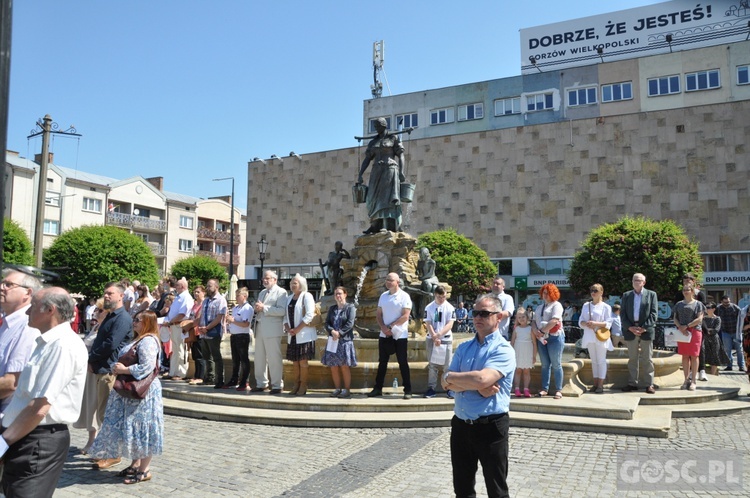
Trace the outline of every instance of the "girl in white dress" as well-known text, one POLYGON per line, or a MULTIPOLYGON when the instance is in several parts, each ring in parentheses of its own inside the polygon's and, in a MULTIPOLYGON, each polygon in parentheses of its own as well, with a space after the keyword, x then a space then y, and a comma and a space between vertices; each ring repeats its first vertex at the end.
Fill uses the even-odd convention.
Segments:
POLYGON ((536 341, 532 339, 531 327, 529 318, 526 311, 520 306, 516 312, 514 328, 511 339, 511 344, 515 350, 517 368, 514 377, 514 392, 516 397, 521 397, 520 384, 522 375, 524 388, 523 397, 531 397, 529 388, 531 377, 531 370, 534 365, 537 353, 536 348, 536 341))

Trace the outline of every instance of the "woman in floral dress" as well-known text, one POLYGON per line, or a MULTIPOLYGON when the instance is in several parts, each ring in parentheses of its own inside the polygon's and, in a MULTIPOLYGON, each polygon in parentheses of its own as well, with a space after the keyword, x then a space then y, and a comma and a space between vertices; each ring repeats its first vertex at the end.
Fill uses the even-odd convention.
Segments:
MULTIPOLYGON (((119 473, 125 484, 136 484, 153 478, 149 469, 152 457, 161 454, 163 449, 163 415, 162 388, 157 375, 152 382, 144 399, 132 399, 123 397, 114 390, 111 390, 101 429, 91 449, 91 454, 96 458, 117 458, 124 456, 132 459, 130 466, 119 473)), ((121 353, 120 358, 133 347, 137 348, 138 362, 128 367, 119 362, 113 366, 113 374, 129 374, 139 380, 148 376, 157 368, 160 351, 156 315, 150 311, 143 311, 136 316, 133 322, 136 339, 125 347, 121 353)))

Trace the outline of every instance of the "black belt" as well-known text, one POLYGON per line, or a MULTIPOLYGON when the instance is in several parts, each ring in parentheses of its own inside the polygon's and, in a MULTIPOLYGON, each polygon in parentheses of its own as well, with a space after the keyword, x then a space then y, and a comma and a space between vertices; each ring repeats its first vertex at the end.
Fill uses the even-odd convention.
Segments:
POLYGON ((458 419, 460 420, 468 425, 488 424, 494 421, 507 416, 509 414, 508 413, 495 414, 486 416, 483 416, 473 420, 467 419, 468 420, 458 419))
POLYGON ((53 433, 61 431, 68 431, 68 424, 48 424, 46 425, 40 425, 31 431, 30 434, 49 433, 53 433))

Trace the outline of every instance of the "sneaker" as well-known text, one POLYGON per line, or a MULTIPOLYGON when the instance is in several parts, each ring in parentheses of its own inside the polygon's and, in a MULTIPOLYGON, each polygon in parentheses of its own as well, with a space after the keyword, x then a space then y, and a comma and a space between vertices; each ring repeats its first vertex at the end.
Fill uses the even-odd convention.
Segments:
POLYGON ((680 389, 683 390, 687 389, 691 382, 689 378, 684 381, 685 382, 681 385, 680 389))
POLYGON ((425 398, 432 398, 436 396, 436 394, 435 390, 431 387, 425 392, 424 397, 425 398))
POLYGON ((448 399, 454 399, 454 392, 452 390, 448 390, 446 394, 448 399))
POLYGON ((407 400, 412 399, 412 393, 410 392, 404 392, 403 399, 407 400))
POLYGON ((270 390, 270 394, 273 395, 280 394, 282 393, 282 389, 280 388, 273 388, 270 390))
POLYGON ((241 384, 235 389, 238 391, 239 391, 243 392, 247 390, 247 385, 243 384, 241 384))
POLYGON ((526 398, 530 398, 531 396, 531 394, 528 388, 525 388, 524 391, 524 397, 526 398))
POLYGON ((256 393, 265 391, 268 388, 266 387, 254 387, 250 390, 252 393, 256 393))
POLYGON ((522 395, 520 388, 516 387, 518 388, 515 388, 514 395, 517 397, 521 397, 522 395))
POLYGON ((706 376, 705 370, 704 370, 699 373, 698 378, 699 381, 708 381, 707 374, 706 376))
POLYGON ((230 382, 223 385, 222 388, 225 389, 236 389, 238 386, 239 385, 235 382, 231 382, 230 380, 230 382))
POLYGON ((337 397, 341 394, 342 390, 340 389, 335 389, 330 395, 330 397, 337 397))
POLYGON ((382 389, 374 388, 372 391, 367 394, 367 397, 382 397, 382 389))
POLYGON ((696 383, 693 382, 692 384, 691 382, 688 388, 689 391, 695 391, 696 389, 696 383))
POLYGON ((733 369, 734 368, 730 365, 731 366, 727 366, 724 370, 725 371, 732 371, 733 369))
POLYGON ((345 389, 343 389, 338 396, 338 398, 342 399, 346 399, 351 398, 351 393, 349 390, 345 389))

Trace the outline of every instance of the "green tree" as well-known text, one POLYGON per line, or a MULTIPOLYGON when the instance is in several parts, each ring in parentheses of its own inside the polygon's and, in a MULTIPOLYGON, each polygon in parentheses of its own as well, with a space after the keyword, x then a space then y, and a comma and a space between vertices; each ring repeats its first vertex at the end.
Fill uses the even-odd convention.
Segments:
POLYGON ((184 258, 179 260, 174 263, 170 270, 170 274, 179 279, 185 277, 189 284, 189 288, 192 289, 198 285, 205 285, 208 280, 213 278, 219 281, 221 292, 227 291, 229 282, 227 273, 227 269, 222 266, 218 261, 208 256, 203 256, 197 255, 184 258))
POLYGON ((574 256, 568 276, 572 288, 584 295, 591 284, 598 283, 603 284, 606 295, 616 295, 632 289, 632 274, 641 273, 647 277, 647 288, 655 291, 661 300, 671 300, 680 287, 682 275, 691 271, 699 280, 703 273, 702 262, 698 249, 698 244, 689 238, 681 227, 671 220, 656 221, 640 217, 624 217, 615 223, 603 225, 591 231, 578 253, 574 256))
POLYGON ((417 248, 427 247, 436 263, 436 275, 440 281, 447 283, 453 287, 452 295, 456 297, 462 295, 467 299, 472 299, 478 295, 489 291, 492 279, 497 273, 496 267, 490 260, 486 252, 465 236, 458 234, 453 228, 426 233, 418 237, 417 248))
POLYGON ((72 292, 78 292, 88 297, 94 297, 102 294, 103 287, 107 282, 127 278, 137 280, 153 289, 158 282, 159 276, 153 253, 142 239, 124 230, 111 226, 84 226, 63 232, 44 253, 44 268, 60 273, 62 285, 72 292))
POLYGON ((16 222, 7 218, 4 220, 3 239, 3 261, 6 263, 22 265, 34 265, 34 260, 32 246, 30 239, 23 228, 16 222))

